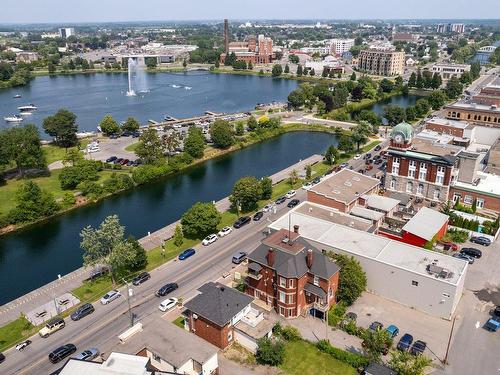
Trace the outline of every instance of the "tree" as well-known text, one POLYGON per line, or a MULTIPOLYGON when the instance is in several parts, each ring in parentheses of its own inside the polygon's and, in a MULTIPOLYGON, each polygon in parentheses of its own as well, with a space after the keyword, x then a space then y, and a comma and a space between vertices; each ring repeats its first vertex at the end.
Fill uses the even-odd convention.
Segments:
POLYGON ((105 135, 109 135, 118 133, 120 131, 120 127, 119 125, 110 114, 108 114, 104 116, 99 125, 101 129, 101 130, 105 135))
POLYGON ((306 174, 305 176, 308 181, 311 177, 312 173, 312 168, 310 164, 309 163, 306 167, 306 174))
POLYGON ((78 141, 77 136, 78 127, 76 124, 76 115, 73 113, 65 109, 60 109, 55 115, 46 117, 43 122, 43 127, 46 133, 54 138, 55 143, 61 147, 68 148, 76 145, 78 141))
POLYGON ((391 92, 394 88, 394 83, 388 79, 386 78, 385 78, 380 81, 379 88, 382 92, 387 93, 391 92))
POLYGON ((301 65, 300 64, 297 66, 296 75, 300 77, 301 76, 303 75, 303 69, 301 65))
POLYGON ((245 176, 247 177, 240 178, 234 185, 229 199, 233 206, 234 207, 239 206, 244 212, 250 211, 256 208, 258 202, 261 198, 263 194, 261 183, 255 177, 251 176, 245 176))
POLYGON ((475 62, 471 64, 470 69, 470 73, 472 80, 476 80, 480 76, 481 66, 479 61, 475 61, 475 62))
POLYGON ((181 142, 179 133, 175 131, 172 131, 162 136, 162 140, 165 146, 165 148, 169 156, 170 156, 174 153, 176 149, 180 147, 181 142))
POLYGON ((216 60, 214 65, 217 70, 220 66, 220 64, 219 60, 216 60))
POLYGON ((8 217, 9 222, 14 223, 30 222, 40 218, 50 216, 59 210, 59 206, 56 202, 52 194, 40 188, 38 184, 30 180, 28 180, 22 184, 16 192, 14 200, 15 200, 16 206, 9 212, 8 217))
POLYGON ((188 64, 186 59, 184 59, 183 62, 183 67, 186 68, 188 64))
POLYGON ((182 215, 181 222, 184 234, 188 236, 201 238, 211 233, 215 232, 221 220, 221 215, 213 203, 205 203, 197 202, 182 215))
POLYGON ((29 124, 22 127, 14 127, 0 132, 0 164, 16 163, 15 164, 21 177, 25 169, 43 169, 46 165, 45 156, 41 147, 38 129, 35 125, 29 124))
POLYGON ((254 67, 251 61, 249 62, 248 63, 248 68, 246 69, 250 70, 253 70, 254 67))
POLYGON ((423 355, 413 355, 407 351, 394 350, 390 352, 390 358, 388 363, 391 369, 395 371, 399 375, 425 375, 425 369, 432 364, 432 361, 427 357, 423 355))
POLYGON ((404 82, 402 77, 398 75, 395 79, 395 88, 400 89, 402 88, 404 82))
POLYGON ((389 125, 393 126, 405 121, 405 110, 401 107, 397 105, 387 105, 384 109, 384 118, 388 121, 389 125))
POLYGON ((182 244, 184 240, 184 237, 181 225, 176 225, 174 232, 173 241, 175 246, 180 247, 182 244))
POLYGON ((200 158, 204 155, 205 142, 205 138, 200 128, 194 127, 189 127, 188 135, 184 143, 184 150, 190 155, 194 158, 200 158))
POLYGON ((74 166, 80 162, 82 162, 84 159, 83 155, 81 151, 75 148, 71 149, 65 153, 63 160, 63 164, 68 165, 74 166))
POLYGON ((424 82, 420 69, 417 71, 416 82, 416 86, 418 89, 422 89, 424 86, 424 82))
POLYGON ((146 250, 142 247, 137 239, 133 236, 129 236, 125 242, 130 246, 133 257, 125 265, 126 270, 137 270, 142 269, 147 266, 148 260, 146 250))
POLYGON ((408 83, 408 87, 415 87, 416 85, 416 76, 415 72, 412 72, 409 78, 408 83))
POLYGON ((49 63, 48 66, 48 72, 50 75, 55 74, 57 69, 55 64, 51 63, 49 63))
POLYGON ((463 85, 462 84, 456 77, 451 77, 453 78, 449 79, 446 85, 445 91, 448 98, 455 99, 462 94, 463 89, 463 85))
POLYGON ((405 110, 405 116, 407 121, 413 121, 415 120, 417 116, 416 111, 414 106, 407 106, 405 110))
POLYGON ((272 196, 273 186, 272 179, 268 177, 263 177, 260 181, 262 196, 261 194, 261 199, 270 199, 272 196))
POLYGON ((359 262, 353 257, 340 254, 335 254, 330 252, 329 256, 334 259, 341 270, 340 273, 338 294, 337 295, 339 300, 343 301, 348 305, 353 304, 360 295, 365 291, 367 283, 366 275, 359 262))
POLYGON ((344 134, 340 137, 338 145, 338 149, 343 151, 347 153, 353 150, 354 149, 354 145, 352 139, 348 136, 344 134))
POLYGON ((256 359, 259 364, 274 366, 277 366, 283 363, 285 355, 285 348, 283 342, 280 340, 275 340, 271 339, 266 336, 257 341, 258 346, 256 354, 256 359))
POLYGON ((327 150, 325 154, 325 158, 328 163, 328 164, 333 165, 335 161, 336 160, 337 160, 339 156, 339 152, 337 148, 335 146, 331 145, 330 145, 327 150))
POLYGON ((459 79, 460 83, 464 84, 462 85, 467 85, 471 83, 472 81, 472 80, 471 76, 469 72, 463 72, 459 79))
POLYGON ((353 71, 350 77, 351 82, 352 81, 356 81, 356 73, 353 71))
POLYGON ((289 61, 294 64, 298 64, 299 62, 299 58, 298 56, 294 54, 290 54, 289 57, 289 61))
POLYGON ((254 131, 258 127, 258 123, 255 117, 253 115, 249 117, 247 121, 247 126, 250 131, 254 131))
POLYGON ((133 117, 128 117, 125 122, 122 126, 122 131, 126 131, 133 132, 138 130, 140 126, 139 122, 133 117))
POLYGON ((139 143, 135 150, 136 155, 139 157, 144 164, 156 164, 161 163, 164 159, 164 153, 166 148, 164 143, 162 139, 158 136, 157 130, 153 128, 149 128, 143 131, 139 139, 139 143))
POLYGON ((282 66, 279 64, 274 64, 272 70, 272 76, 275 77, 280 77, 283 72, 282 66))
POLYGON ((415 105, 415 107, 416 113, 418 117, 422 117, 426 116, 429 111, 430 111, 431 107, 429 103, 426 99, 418 99, 415 105))
POLYGON ((440 88, 442 84, 442 79, 440 74, 436 72, 435 72, 432 77, 431 83, 430 87, 436 90, 440 88))
POLYGON ((296 184, 299 178, 297 170, 293 169, 292 169, 289 174, 289 181, 292 186, 296 184))
POLYGON ((309 75, 311 76, 315 76, 315 71, 313 67, 311 70, 310 68, 309 75))
POLYGON ((149 69, 153 69, 157 67, 157 59, 155 58, 146 58, 145 61, 146 67, 149 69))
POLYGON ((366 356, 370 362, 375 363, 380 363, 383 352, 387 351, 392 344, 392 340, 389 335, 387 331, 382 329, 378 329, 374 331, 368 329, 363 332, 363 339, 362 346, 364 350, 366 356))
POLYGON ((99 177, 98 173, 100 169, 100 162, 95 161, 91 160, 81 160, 73 166, 70 166, 62 168, 58 177, 60 184, 62 189, 66 190, 70 189, 74 189, 81 183, 85 181, 97 181, 99 177))
POLYGON ((288 74, 290 71, 289 65, 287 64, 286 64, 284 69, 284 73, 288 74))
POLYGON ((232 66, 236 60, 236 56, 235 52, 230 52, 232 53, 228 55, 230 56, 226 56, 224 63, 224 65, 228 66, 232 66))
POLYGON ((356 130, 352 132, 351 137, 352 141, 356 144, 356 148, 358 152, 359 150, 361 145, 367 142, 368 138, 367 137, 363 132, 357 131, 356 130))
POLYGON ((238 136, 243 136, 244 134, 244 123, 241 121, 240 121, 236 123, 235 128, 235 134, 238 136))
POLYGON ((441 90, 436 90, 431 92, 427 99, 432 109, 436 110, 441 108, 441 107, 445 105, 447 98, 445 93, 441 90))
POLYGON ((217 119, 210 127, 210 136, 213 143, 215 147, 222 149, 226 149, 233 145, 235 141, 233 132, 234 133, 232 125, 228 121, 217 119))

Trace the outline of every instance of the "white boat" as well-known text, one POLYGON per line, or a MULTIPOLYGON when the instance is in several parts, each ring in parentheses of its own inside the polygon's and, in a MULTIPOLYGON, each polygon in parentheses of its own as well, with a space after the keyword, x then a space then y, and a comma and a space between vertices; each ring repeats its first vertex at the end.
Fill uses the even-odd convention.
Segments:
POLYGON ((18 107, 18 110, 21 111, 32 111, 37 110, 37 107, 35 105, 31 104, 27 105, 18 107))
POLYGON ((33 114, 32 112, 28 111, 21 111, 20 114, 22 116, 29 116, 33 114))
POLYGON ((17 115, 13 115, 13 116, 4 117, 4 119, 6 122, 10 122, 17 123, 22 122, 24 120, 21 116, 17 115))
POLYGON ((21 95, 19 94, 17 94, 12 97, 14 98, 21 98, 21 95))

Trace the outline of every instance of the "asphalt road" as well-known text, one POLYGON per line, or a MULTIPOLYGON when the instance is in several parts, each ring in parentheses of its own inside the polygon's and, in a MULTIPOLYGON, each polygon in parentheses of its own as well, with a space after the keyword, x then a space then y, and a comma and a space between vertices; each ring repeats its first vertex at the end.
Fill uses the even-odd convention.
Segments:
MULTIPOLYGON (((180 288, 167 297, 181 297, 185 301, 194 296, 198 287, 207 282, 218 278, 232 267, 231 258, 233 253, 240 250, 249 252, 255 248, 263 237, 263 230, 268 226, 270 220, 274 220, 288 210, 285 203, 277 206, 277 213, 268 213, 258 222, 253 221, 245 227, 235 230, 229 235, 208 246, 197 246, 195 255, 184 261, 173 260, 156 269, 151 272, 151 279, 137 287, 133 287, 135 296, 131 298, 132 309, 137 321, 141 321, 144 324, 163 313, 158 310, 158 305, 165 297, 157 298, 154 294, 160 287, 169 282, 177 282, 180 288)), ((49 352, 61 345, 72 343, 77 346, 77 353, 91 347, 96 347, 102 352, 109 351, 117 342, 117 336, 127 328, 130 322, 128 312, 125 288, 121 288, 122 297, 104 306, 98 302, 94 302, 95 312, 79 321, 75 322, 67 318, 65 328, 55 333, 47 339, 43 339, 36 335, 30 339, 34 342, 22 352, 12 349, 5 352, 6 359, 0 366, 1 375, 14 374, 45 374, 55 371, 61 364, 54 365, 49 362, 48 357, 49 352)), ((297 192, 297 198, 301 200, 305 199, 305 193, 302 189, 297 192)))

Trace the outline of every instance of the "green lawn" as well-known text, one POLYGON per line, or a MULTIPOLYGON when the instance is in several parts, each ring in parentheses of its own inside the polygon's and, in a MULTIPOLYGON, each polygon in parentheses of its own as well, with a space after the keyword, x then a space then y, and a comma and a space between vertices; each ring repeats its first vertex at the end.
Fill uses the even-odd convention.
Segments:
POLYGON ((111 277, 102 277, 90 282, 85 282, 79 287, 73 290, 72 293, 83 302, 91 302, 96 300, 100 298, 108 291, 112 288, 112 282, 111 277))
POLYGON ((19 317, 19 318, 1 327, 0 328, 0 351, 12 346, 21 341, 31 336, 36 332, 37 328, 32 325, 25 317, 19 317))
POLYGON ((373 148, 377 145, 381 143, 381 141, 377 140, 376 140, 369 143, 362 147, 361 152, 363 153, 368 151, 373 148))
MULTIPOLYGON (((48 144, 50 145, 44 145, 43 144, 42 149, 45 155, 47 161, 47 165, 48 165, 56 161, 63 160, 66 154, 66 149, 52 144, 48 144)), ((80 141, 80 149, 84 149, 90 141, 85 139, 80 141)), ((68 151, 72 149, 77 148, 75 147, 69 147, 68 151)))
POLYGON ((184 329, 184 317, 180 316, 181 317, 177 317, 172 323, 181 328, 184 329))
POLYGON ((126 151, 135 152, 136 148, 140 145, 141 142, 136 142, 134 143, 129 145, 125 147, 125 149, 126 151))
POLYGON ((354 368, 342 362, 335 359, 329 355, 321 352, 312 344, 305 341, 297 341, 295 342, 286 342, 285 360, 284 363, 279 367, 288 373, 286 374, 295 375, 354 375, 358 373, 354 368))

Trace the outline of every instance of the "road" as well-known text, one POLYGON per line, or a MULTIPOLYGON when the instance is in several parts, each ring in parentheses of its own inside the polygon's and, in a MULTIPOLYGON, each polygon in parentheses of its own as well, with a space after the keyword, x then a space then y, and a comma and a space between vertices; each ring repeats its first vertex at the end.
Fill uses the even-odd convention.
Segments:
MULTIPOLYGON (((197 288, 206 282, 217 279, 232 267, 231 258, 233 253, 240 250, 249 252, 255 248, 263 237, 263 230, 268 226, 270 220, 274 220, 288 210, 286 204, 278 205, 276 214, 268 212, 260 222, 253 222, 206 247, 200 245, 196 247, 197 253, 192 257, 184 261, 173 260, 156 269, 151 272, 151 279, 140 286, 134 288, 134 296, 131 300, 136 320, 146 324, 154 318, 162 314, 158 309, 159 302, 168 297, 158 298, 153 293, 167 282, 177 282, 180 288, 170 295, 185 300, 195 296, 197 288)), ((11 349, 4 353, 6 357, 5 362, 0 365, 2 375, 13 374, 43 374, 53 372, 62 365, 52 365, 48 360, 48 353, 59 346, 68 343, 76 344, 78 353, 90 347, 97 347, 102 352, 108 352, 117 341, 117 336, 128 327, 129 321, 125 289, 121 288, 122 297, 104 306, 98 302, 94 303, 95 312, 79 321, 74 322, 67 318, 65 328, 46 339, 42 339, 37 335, 30 339, 34 342, 22 352, 11 349)), ((301 189, 297 194, 297 198, 303 200, 306 193, 301 189)))

